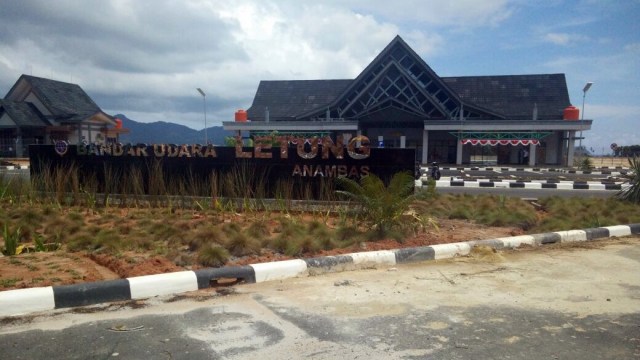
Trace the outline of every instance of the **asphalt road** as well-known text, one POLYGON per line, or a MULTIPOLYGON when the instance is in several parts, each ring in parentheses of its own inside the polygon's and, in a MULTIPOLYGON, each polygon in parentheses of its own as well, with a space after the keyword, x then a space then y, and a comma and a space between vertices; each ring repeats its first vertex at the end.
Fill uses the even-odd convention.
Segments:
POLYGON ((327 274, 313 277, 237 286, 235 293, 223 297, 212 290, 198 292, 185 299, 153 299, 140 303, 87 308, 70 312, 48 312, 38 316, 0 321, 1 359, 357 359, 637 359, 640 355, 640 237, 520 250, 506 253, 476 252, 470 257, 384 268, 327 274))

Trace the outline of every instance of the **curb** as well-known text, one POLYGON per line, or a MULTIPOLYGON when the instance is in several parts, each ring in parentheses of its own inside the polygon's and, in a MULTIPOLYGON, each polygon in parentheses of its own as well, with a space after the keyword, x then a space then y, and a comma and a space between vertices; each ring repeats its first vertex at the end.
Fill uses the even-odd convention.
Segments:
POLYGON ((547 244, 576 242, 640 234, 640 224, 635 224, 553 232, 530 235, 525 235, 401 249, 355 253, 342 255, 254 264, 244 266, 202 269, 193 271, 185 271, 79 284, 12 290, 0 292, 0 317, 22 315, 35 312, 112 302, 142 299, 157 296, 169 295, 209 288, 216 285, 219 280, 233 279, 239 282, 255 283, 321 274, 328 272, 338 272, 380 265, 392 266, 398 264, 451 258, 466 255, 476 246, 488 246, 495 249, 512 249, 523 245, 538 246, 547 244))
MULTIPOLYGON (((517 171, 540 172, 553 172, 558 173, 581 174, 604 175, 620 175, 628 173, 629 168, 623 167, 611 167, 613 168, 604 167, 586 171, 561 168, 518 167, 476 167, 472 166, 470 167, 442 167, 441 170, 473 171, 505 171, 512 172, 517 171)), ((425 169, 429 169, 426 165, 425 169)))
MULTIPOLYGON (((451 187, 466 187, 483 188, 487 187, 500 188, 542 189, 577 190, 622 190, 629 186, 628 184, 605 182, 563 181, 534 181, 496 180, 482 180, 466 181, 459 179, 453 179, 451 180, 440 180, 436 181, 436 188, 451 187)), ((426 185, 426 181, 421 179, 423 186, 426 185)))

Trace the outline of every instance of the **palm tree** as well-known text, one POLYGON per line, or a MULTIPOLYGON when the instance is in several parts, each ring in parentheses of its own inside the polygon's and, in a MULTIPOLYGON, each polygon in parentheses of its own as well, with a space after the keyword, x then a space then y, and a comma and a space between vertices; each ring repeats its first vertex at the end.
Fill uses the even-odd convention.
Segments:
POLYGON ((358 203, 360 207, 357 209, 371 228, 376 232, 377 238, 382 239, 395 227, 401 225, 400 220, 402 215, 408 210, 410 205, 415 198, 414 191, 415 182, 413 176, 408 172, 401 172, 393 175, 387 187, 380 178, 374 174, 370 174, 361 178, 359 182, 346 177, 338 178, 338 185, 345 189, 336 191, 337 194, 342 195, 358 203))
POLYGON ((630 166, 629 172, 625 176, 630 185, 616 194, 618 198, 635 203, 640 203, 640 158, 635 156, 632 158, 628 158, 630 166))

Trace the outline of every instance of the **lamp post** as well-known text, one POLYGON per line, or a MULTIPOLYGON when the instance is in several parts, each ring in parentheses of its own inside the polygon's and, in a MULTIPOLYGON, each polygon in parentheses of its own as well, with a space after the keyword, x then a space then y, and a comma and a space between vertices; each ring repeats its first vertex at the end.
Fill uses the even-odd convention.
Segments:
POLYGON ((587 82, 584 87, 583 90, 583 99, 581 117, 581 125, 580 129, 579 148, 582 153, 582 134, 584 123, 584 110, 586 94, 593 84, 593 82, 587 82))
POLYGON ((205 142, 205 146, 208 145, 207 130, 206 110, 206 95, 202 89, 201 88, 197 88, 197 91, 202 95, 203 99, 204 118, 204 122, 205 128, 204 126, 205 142))

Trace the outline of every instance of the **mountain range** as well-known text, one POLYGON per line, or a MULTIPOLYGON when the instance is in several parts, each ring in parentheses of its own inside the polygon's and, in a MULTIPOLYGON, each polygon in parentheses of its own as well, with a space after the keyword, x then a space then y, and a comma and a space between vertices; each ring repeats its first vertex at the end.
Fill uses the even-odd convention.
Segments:
MULTIPOLYGON (((195 130, 183 125, 168 122, 160 121, 149 123, 138 122, 128 118, 123 114, 114 115, 114 117, 122 120, 123 128, 131 130, 128 134, 120 134, 120 143, 129 143, 136 144, 140 143, 149 144, 205 144, 205 134, 204 130, 195 130)), ((207 140, 214 145, 224 145, 224 138, 230 136, 234 136, 233 132, 224 130, 222 126, 207 127, 207 140)))

